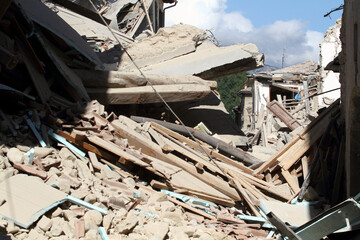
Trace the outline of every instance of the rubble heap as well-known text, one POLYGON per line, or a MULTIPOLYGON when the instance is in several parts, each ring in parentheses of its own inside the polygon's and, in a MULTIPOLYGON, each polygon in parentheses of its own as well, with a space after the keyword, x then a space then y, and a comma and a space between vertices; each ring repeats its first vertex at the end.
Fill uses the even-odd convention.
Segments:
MULTIPOLYGON (((216 95, 214 77, 261 67, 264 59, 253 44, 237 45, 221 48, 207 41, 205 32, 196 30, 194 37, 190 34, 192 27, 179 25, 161 30, 141 40, 140 31, 145 22, 150 25, 155 16, 146 16, 150 7, 159 11, 158 1, 132 1, 126 6, 120 4, 123 18, 117 18, 119 31, 113 30, 116 38, 129 45, 129 53, 139 52, 140 66, 146 76, 134 72, 117 41, 108 38, 105 32, 106 26, 95 16, 78 5, 58 0, 44 4, 37 0, 9 0, 0 7, 1 94, 0 127, 0 238, 23 239, 266 239, 276 238, 278 234, 292 238, 308 236, 313 226, 314 216, 324 211, 323 205, 314 207, 314 200, 320 200, 334 206, 341 200, 343 166, 341 162, 343 124, 339 119, 339 100, 306 124, 293 121, 288 111, 275 101, 269 107, 292 131, 285 145, 268 159, 262 159, 202 131, 174 123, 138 116, 125 116, 121 111, 111 112, 106 104, 122 105, 159 103, 158 92, 167 102, 192 104, 201 99, 217 102, 209 109, 213 112, 221 102, 216 95), (162 41, 171 42, 172 36, 183 44, 162 48, 162 41), (163 51, 156 51, 148 46, 156 46, 163 51), (128 9, 139 11, 136 15, 128 9), (320 173, 321 179, 313 178, 320 173)), ((340 225, 320 231, 317 236, 323 237, 344 226, 340 225)), ((266 118, 260 118, 262 127, 266 118)), ((206 129, 203 123, 199 129, 206 129)))

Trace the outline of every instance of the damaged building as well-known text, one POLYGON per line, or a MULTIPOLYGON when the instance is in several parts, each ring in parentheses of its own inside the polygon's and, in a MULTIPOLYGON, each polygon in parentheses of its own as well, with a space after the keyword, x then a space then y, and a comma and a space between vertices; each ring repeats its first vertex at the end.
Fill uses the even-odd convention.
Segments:
POLYGON ((176 7, 177 1, 153 0, 94 1, 76 0, 4 0, 0 8, 0 105, 0 239, 286 239, 357 238, 357 224, 360 219, 358 186, 356 175, 358 169, 357 84, 358 27, 357 22, 359 3, 351 0, 345 1, 343 19, 329 30, 322 46, 322 60, 319 65, 311 61, 271 72, 250 74, 248 78, 248 88, 241 90, 242 105, 237 110, 240 116, 236 124, 226 110, 218 92, 216 78, 264 67, 264 55, 251 43, 220 47, 211 32, 184 24, 164 27, 166 9, 176 7), (331 91, 337 88, 333 76, 341 82, 341 102, 331 91))

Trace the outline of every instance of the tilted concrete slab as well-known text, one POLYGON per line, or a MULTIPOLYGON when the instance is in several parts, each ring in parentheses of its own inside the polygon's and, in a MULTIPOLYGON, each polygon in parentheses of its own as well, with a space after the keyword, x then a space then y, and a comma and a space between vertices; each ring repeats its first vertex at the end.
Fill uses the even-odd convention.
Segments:
POLYGON ((207 42, 199 46, 196 51, 170 60, 143 68, 146 73, 159 74, 195 75, 205 79, 211 79, 236 73, 255 69, 264 66, 264 55, 258 52, 257 47, 252 44, 240 44, 224 47, 219 47, 207 42))

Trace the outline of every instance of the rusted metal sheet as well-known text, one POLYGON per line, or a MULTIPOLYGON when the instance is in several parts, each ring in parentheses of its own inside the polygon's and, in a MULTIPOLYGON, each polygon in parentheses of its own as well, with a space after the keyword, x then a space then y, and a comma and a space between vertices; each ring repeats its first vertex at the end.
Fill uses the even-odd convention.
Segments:
POLYGON ((275 100, 273 100, 273 101, 268 104, 267 103, 267 108, 272 112, 282 121, 292 130, 296 129, 297 127, 301 126, 301 124, 280 104, 275 100))

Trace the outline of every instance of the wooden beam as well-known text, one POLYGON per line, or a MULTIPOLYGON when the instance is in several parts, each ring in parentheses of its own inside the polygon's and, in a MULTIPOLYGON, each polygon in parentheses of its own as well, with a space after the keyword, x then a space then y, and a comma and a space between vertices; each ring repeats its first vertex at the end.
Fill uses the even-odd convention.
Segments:
POLYGON ((144 122, 149 121, 154 122, 167 128, 185 135, 185 136, 189 136, 188 130, 195 137, 228 154, 250 165, 257 164, 263 162, 252 156, 246 152, 238 148, 236 148, 222 141, 207 134, 189 127, 184 128, 183 126, 167 122, 160 121, 155 119, 147 118, 132 116, 131 118, 135 121, 140 122, 144 122))
POLYGON ((309 114, 310 114, 310 109, 309 96, 308 83, 306 79, 304 82, 303 80, 304 95, 305 101, 305 105, 306 113, 309 114))
POLYGON ((74 143, 81 147, 82 148, 95 153, 96 154, 101 157, 111 161, 117 161, 118 159, 119 158, 114 156, 116 155, 111 154, 108 152, 98 148, 86 142, 77 140, 69 134, 63 131, 59 130, 57 130, 57 134, 63 137, 70 142, 74 143))
POLYGON ((205 150, 207 154, 209 154, 217 159, 230 165, 238 168, 247 173, 248 173, 252 174, 253 170, 217 152, 210 149, 204 144, 201 145, 202 147, 199 146, 199 144, 192 140, 184 136, 165 127, 161 125, 154 122, 151 122, 151 126, 157 131, 163 134, 167 134, 172 137, 177 139, 180 141, 184 142, 195 149, 197 149, 201 151, 205 150))
MULTIPOLYGON (((309 124, 295 137, 289 142, 279 151, 270 158, 254 171, 253 175, 257 175, 262 173, 268 168, 273 166, 277 163, 279 158, 288 152, 299 147, 296 143, 300 141, 306 141, 304 139, 311 139, 311 141, 307 140, 306 144, 312 143, 318 139, 323 133, 325 131, 324 126, 326 127, 329 121, 329 118, 333 112, 339 111, 338 106, 340 101, 339 99, 336 101, 323 112, 313 121, 309 124)), ((287 165, 282 167, 288 170, 288 166, 291 166, 293 161, 297 161, 304 153, 295 150, 299 156, 291 156, 291 162, 287 162, 287 165)), ((306 148, 302 148, 303 150, 306 148)))
POLYGON ((297 193, 300 189, 300 188, 297 181, 295 181, 294 177, 287 171, 286 170, 282 170, 281 175, 282 173, 282 175, 285 179, 293 191, 293 193, 297 193))
POLYGON ((292 116, 286 109, 275 100, 273 100, 273 101, 268 104, 267 103, 267 108, 271 111, 292 130, 302 125, 294 118, 292 116))
POLYGON ((146 167, 150 165, 149 164, 128 153, 122 149, 117 145, 113 143, 100 138, 96 136, 88 136, 87 139, 94 144, 99 146, 113 153, 121 158, 123 158, 133 163, 142 167, 146 167))
POLYGON ((198 173, 195 167, 182 159, 170 153, 166 154, 162 150, 159 146, 148 139, 145 138, 140 134, 133 130, 129 128, 118 120, 114 120, 111 124, 114 128, 117 134, 123 137, 128 139, 129 143, 134 146, 141 149, 144 153, 157 158, 160 160, 176 166, 184 170, 205 183, 211 186, 215 189, 230 197, 235 200, 239 200, 240 199, 238 194, 234 188, 231 188, 229 184, 223 180, 211 174, 204 171, 203 173, 198 173))

